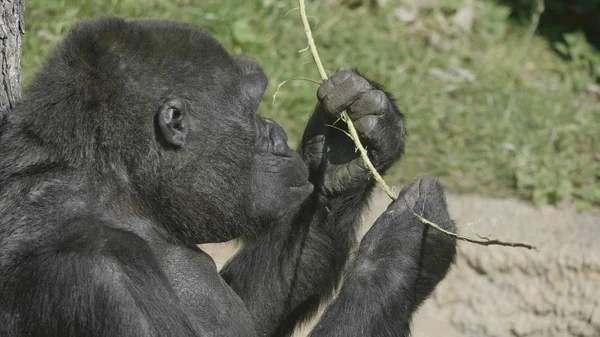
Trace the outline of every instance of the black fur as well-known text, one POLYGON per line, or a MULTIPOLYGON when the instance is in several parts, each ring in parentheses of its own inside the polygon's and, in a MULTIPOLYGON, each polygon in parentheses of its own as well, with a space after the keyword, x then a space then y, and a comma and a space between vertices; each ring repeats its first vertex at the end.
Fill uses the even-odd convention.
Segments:
MULTIPOLYGON (((344 134, 326 125, 335 123, 341 110, 347 109, 379 170, 384 171, 403 153, 405 131, 401 112, 380 86, 349 70, 341 69, 319 89, 317 105, 298 152, 287 147, 285 133, 279 125, 255 114, 268 81, 259 65, 250 59, 232 56, 207 32, 189 24, 156 20, 126 20, 111 17, 78 22, 44 65, 22 100, 0 120, 0 336, 273 336, 289 334, 297 323, 310 316, 338 285, 355 239, 356 225, 375 183, 344 134), (246 245, 219 274, 211 258, 195 246, 199 243, 225 241, 242 237, 246 245)), ((455 254, 454 240, 429 231, 406 210, 415 210, 453 230, 453 224, 448 215, 440 186, 426 177, 404 192, 404 207, 397 201, 365 237, 339 295, 313 333, 324 334, 390 336, 407 334, 411 314, 445 274, 455 254)))

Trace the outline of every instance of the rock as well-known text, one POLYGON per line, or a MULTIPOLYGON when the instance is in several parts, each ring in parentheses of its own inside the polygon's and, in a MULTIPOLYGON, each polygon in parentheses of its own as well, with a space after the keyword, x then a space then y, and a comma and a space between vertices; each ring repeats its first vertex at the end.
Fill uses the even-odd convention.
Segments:
POLYGON ((475 7, 471 4, 458 10, 454 16, 452 20, 455 26, 459 28, 465 32, 471 32, 474 24, 475 18, 475 7))

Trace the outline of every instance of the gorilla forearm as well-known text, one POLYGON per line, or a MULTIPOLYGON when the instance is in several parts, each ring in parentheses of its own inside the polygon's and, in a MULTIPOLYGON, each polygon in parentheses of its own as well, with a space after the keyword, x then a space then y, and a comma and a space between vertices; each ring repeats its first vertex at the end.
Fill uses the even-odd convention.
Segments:
POLYGON ((355 234, 359 216, 365 204, 369 188, 365 188, 361 193, 348 194, 326 201, 315 192, 292 222, 282 223, 275 229, 264 236, 245 244, 244 248, 226 265, 221 274, 226 281, 243 300, 254 317, 259 335, 288 335, 296 324, 312 314, 321 302, 331 296, 340 279, 351 249, 355 243, 355 234))

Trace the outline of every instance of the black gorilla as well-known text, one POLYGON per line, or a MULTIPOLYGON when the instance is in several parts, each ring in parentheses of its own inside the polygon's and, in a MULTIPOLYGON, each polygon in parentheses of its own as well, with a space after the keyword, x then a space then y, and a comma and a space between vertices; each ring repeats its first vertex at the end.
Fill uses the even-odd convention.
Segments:
MULTIPOLYGON (((380 86, 349 70, 341 69, 318 89, 318 102, 297 152, 288 148, 282 127, 255 114, 268 81, 258 63, 231 55, 207 32, 188 24, 166 21, 104 18, 77 23, 40 71, 23 100, 0 122, 0 336, 22 337, 27 336, 285 336, 329 297, 339 282, 355 240, 355 230, 374 183, 345 133, 327 125, 335 123, 341 110, 348 109, 378 170, 385 171, 402 153, 405 132, 401 112, 380 86), (212 259, 195 244, 224 241, 241 237, 246 245, 219 274, 212 259)), ((455 255, 455 240, 425 227, 414 215, 413 211, 453 231, 440 185, 427 176, 409 184, 363 239, 339 293, 313 332, 313 336, 408 336, 411 314, 445 275, 455 255)))

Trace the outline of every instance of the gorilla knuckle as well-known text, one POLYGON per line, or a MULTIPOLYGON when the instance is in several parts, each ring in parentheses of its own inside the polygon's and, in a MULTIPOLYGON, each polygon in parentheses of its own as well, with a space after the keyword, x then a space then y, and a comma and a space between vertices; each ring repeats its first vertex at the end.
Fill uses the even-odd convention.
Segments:
POLYGON ((363 77, 355 73, 351 73, 344 82, 343 82, 338 86, 343 90, 353 94, 350 96, 355 96, 354 99, 358 99, 361 95, 373 89, 372 88, 371 84, 363 77))
POLYGON ((353 122, 355 126, 360 135, 364 137, 371 138, 375 136, 377 130, 381 120, 378 116, 368 115, 358 119, 353 122))
POLYGON ((354 77, 355 73, 350 70, 346 69, 340 69, 334 74, 330 78, 333 84, 338 85, 354 77))
POLYGON ((389 101, 386 94, 382 91, 378 90, 372 90, 367 92, 363 95, 365 103, 364 104, 370 106, 374 114, 383 114, 388 111, 388 107, 389 101))
POLYGON ((322 101, 327 97, 328 93, 332 91, 334 87, 334 85, 330 78, 322 82, 317 91, 317 97, 319 101, 322 101))

